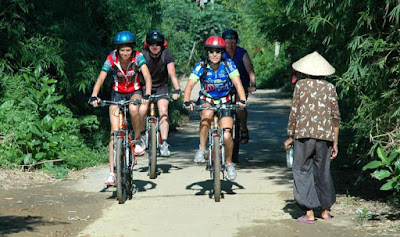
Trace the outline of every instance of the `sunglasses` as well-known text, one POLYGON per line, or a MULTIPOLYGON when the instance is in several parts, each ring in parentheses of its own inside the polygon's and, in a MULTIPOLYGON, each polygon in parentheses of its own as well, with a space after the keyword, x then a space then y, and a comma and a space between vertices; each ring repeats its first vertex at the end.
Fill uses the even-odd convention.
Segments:
POLYGON ((208 52, 207 50, 208 54, 213 54, 214 53, 218 54, 222 54, 223 51, 221 50, 208 50, 208 52))

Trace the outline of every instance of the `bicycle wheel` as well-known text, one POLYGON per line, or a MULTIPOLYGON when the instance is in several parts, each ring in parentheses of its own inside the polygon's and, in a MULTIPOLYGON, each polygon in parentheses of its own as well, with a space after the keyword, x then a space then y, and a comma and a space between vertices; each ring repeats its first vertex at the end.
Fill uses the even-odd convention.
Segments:
POLYGON ((126 193, 125 178, 123 170, 124 170, 125 166, 124 150, 122 148, 122 138, 118 136, 117 140, 116 153, 116 160, 117 180, 117 197, 119 204, 123 204, 125 202, 126 198, 126 193))
POLYGON ((125 168, 125 188, 127 193, 127 197, 128 199, 132 199, 132 189, 131 191, 132 185, 132 172, 131 165, 133 161, 132 155, 133 155, 131 150, 130 148, 126 148, 125 155, 126 153, 126 156, 124 160, 127 162, 124 166, 125 168))
POLYGON ((220 201, 221 193, 221 182, 220 178, 221 166, 221 159, 220 144, 220 140, 219 136, 216 136, 212 139, 214 139, 213 153, 214 157, 213 156, 214 166, 213 172, 214 192, 214 198, 215 202, 219 202, 220 201))
POLYGON ((157 138, 156 125, 155 123, 151 123, 150 126, 151 137, 149 147, 149 175, 150 179, 155 179, 157 175, 157 138))
POLYGON ((237 116, 237 115, 236 111, 234 115, 233 133, 233 143, 234 143, 232 155, 232 160, 234 163, 238 163, 239 161, 239 155, 240 137, 240 123, 237 116))

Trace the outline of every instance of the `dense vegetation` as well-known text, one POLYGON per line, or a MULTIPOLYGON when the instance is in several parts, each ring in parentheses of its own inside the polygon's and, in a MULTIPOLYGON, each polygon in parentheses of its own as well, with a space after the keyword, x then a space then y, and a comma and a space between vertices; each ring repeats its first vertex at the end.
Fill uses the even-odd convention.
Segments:
MULTIPOLYGON (((146 32, 155 28, 163 31, 174 55, 179 75, 187 75, 195 61, 203 56, 202 44, 208 36, 221 34, 224 29, 233 27, 238 30, 242 46, 247 49, 253 61, 258 79, 258 86, 291 89, 290 78, 293 73, 290 64, 306 54, 316 50, 328 59, 337 69, 335 76, 329 78, 337 87, 340 97, 340 105, 342 113, 341 160, 357 166, 359 170, 366 164, 364 170, 377 169, 372 176, 388 182, 381 188, 399 190, 400 165, 399 156, 400 150, 399 119, 400 111, 399 92, 399 43, 400 5, 398 1, 390 0, 379 1, 295 0, 216 0, 213 6, 209 2, 203 10, 195 2, 188 0, 122 0, 118 1, 68 0, 51 1, 47 0, 3 0, 0 4, 0 92, 0 140, 1 166, 12 166, 35 163, 45 160, 64 159, 55 167, 47 165, 49 169, 79 168, 105 161, 108 126, 106 110, 89 108, 86 102, 106 55, 112 49, 111 38, 120 30, 130 30, 136 35, 138 49, 142 45, 146 32), (279 57, 275 57, 274 47, 278 41, 281 45, 279 57)), ((106 85, 100 96, 106 98, 110 93, 106 85)), ((174 124, 179 123, 179 114, 173 114, 174 124)))

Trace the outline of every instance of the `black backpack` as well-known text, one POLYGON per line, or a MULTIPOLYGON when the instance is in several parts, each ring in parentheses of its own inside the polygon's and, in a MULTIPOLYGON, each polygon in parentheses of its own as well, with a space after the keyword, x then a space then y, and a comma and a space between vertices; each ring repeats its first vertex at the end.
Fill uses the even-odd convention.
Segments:
MULTIPOLYGON (((160 56, 161 64, 162 64, 162 68, 164 68, 168 65, 166 65, 165 53, 166 55, 165 50, 166 49, 162 50, 162 52, 160 56)), ((150 54, 149 50, 146 47, 142 52, 143 55, 146 59, 151 57, 150 54)), ((140 78, 140 82, 143 86, 144 84, 144 79, 142 74, 140 78)))

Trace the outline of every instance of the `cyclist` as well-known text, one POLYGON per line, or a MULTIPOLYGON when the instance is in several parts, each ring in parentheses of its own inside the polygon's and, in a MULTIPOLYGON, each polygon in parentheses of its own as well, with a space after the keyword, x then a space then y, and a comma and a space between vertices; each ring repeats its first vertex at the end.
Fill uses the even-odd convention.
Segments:
MULTIPOLYGON (((189 102, 191 93, 195 84, 200 81, 201 85, 201 89, 199 93, 198 105, 208 106, 221 103, 230 103, 230 98, 229 93, 233 83, 237 90, 240 100, 237 104, 242 108, 246 108, 246 99, 245 92, 241 83, 238 70, 235 65, 230 59, 222 60, 222 55, 225 50, 225 43, 222 37, 216 36, 212 36, 207 39, 204 46, 208 56, 206 62, 203 61, 196 64, 190 76, 184 92, 184 104, 187 109, 192 110, 194 105, 189 102)), ((220 127, 224 130, 225 156, 227 173, 226 178, 233 181, 237 176, 236 171, 232 162, 233 143, 232 136, 233 119, 231 110, 220 110, 220 127)), ((213 115, 213 110, 204 110, 201 112, 200 131, 200 143, 199 148, 195 155, 194 162, 200 163, 205 162, 206 150, 206 144, 208 133, 213 115)))
MULTIPOLYGON (((147 62, 148 67, 151 74, 152 82, 152 86, 151 90, 152 94, 159 95, 168 93, 168 75, 170 76, 174 89, 172 96, 175 101, 180 97, 181 91, 177 76, 175 70, 175 64, 171 52, 166 47, 166 42, 162 33, 153 29, 147 34, 144 48, 142 52, 147 62)), ((157 103, 159 114, 159 125, 161 136, 160 156, 170 156, 169 145, 167 141, 169 130, 169 126, 168 109, 169 101, 167 97, 161 97, 163 96, 157 98, 157 103)), ((140 108, 140 113, 142 118, 146 117, 148 108, 148 104, 143 104, 140 108)), ((145 120, 143 120, 142 131, 145 125, 145 120)), ((143 90, 147 90, 147 86, 143 86, 143 90)))
MULTIPOLYGON (((239 43, 238 33, 233 29, 229 29, 223 32, 222 37, 225 41, 226 45, 226 51, 223 56, 223 58, 228 58, 232 60, 235 64, 239 72, 242 83, 246 93, 246 98, 248 97, 248 93, 256 92, 256 78, 251 60, 246 50, 243 48, 237 46, 237 43, 239 43)), ((247 118, 248 114, 246 109, 238 111, 238 117, 240 122, 241 132, 241 143, 244 144, 248 143, 249 139, 249 132, 247 126, 247 118)))
MULTIPOLYGON (((101 99, 97 96, 107 76, 108 72, 112 71, 114 80, 112 87, 111 100, 116 101, 142 98, 142 102, 143 104, 147 104, 151 89, 146 90, 145 95, 142 97, 142 93, 139 76, 139 71, 142 72, 147 88, 151 88, 151 77, 145 59, 141 53, 135 50, 136 38, 130 31, 123 31, 116 34, 114 38, 113 43, 116 49, 109 54, 95 83, 91 97, 89 101, 96 108, 101 101, 101 99)), ((111 133, 109 145, 109 161, 110 173, 105 183, 108 185, 114 185, 116 181, 113 162, 113 132, 119 130, 119 108, 116 104, 109 107, 109 112, 111 127, 111 133)), ((139 106, 131 104, 129 106, 129 112, 131 117, 132 125, 135 135, 135 140, 140 140, 140 123, 139 106)), ((139 142, 135 146, 135 154, 140 155, 144 153, 144 146, 139 142)))

